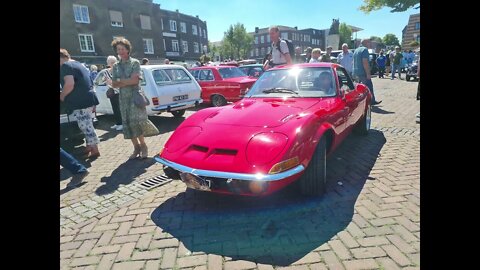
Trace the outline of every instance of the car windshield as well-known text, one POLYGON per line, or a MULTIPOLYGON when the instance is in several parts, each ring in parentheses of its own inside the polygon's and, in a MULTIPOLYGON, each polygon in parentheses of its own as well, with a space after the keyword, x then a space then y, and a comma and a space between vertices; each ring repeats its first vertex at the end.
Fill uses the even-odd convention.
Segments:
POLYGON ((287 96, 296 97, 331 97, 336 95, 336 86, 334 77, 333 77, 331 68, 327 67, 310 67, 308 68, 299 68, 283 69, 266 71, 255 83, 248 93, 248 97, 283 97, 287 96))
POLYGON ((246 76, 246 74, 241 70, 237 67, 227 67, 225 68, 219 68, 218 70, 222 78, 225 79, 231 78, 240 77, 246 76))

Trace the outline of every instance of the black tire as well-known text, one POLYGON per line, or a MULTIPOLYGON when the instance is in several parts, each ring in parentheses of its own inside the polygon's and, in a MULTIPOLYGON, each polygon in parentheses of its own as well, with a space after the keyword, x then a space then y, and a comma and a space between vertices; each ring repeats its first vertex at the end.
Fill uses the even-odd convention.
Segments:
POLYGON ((171 111, 172 115, 176 118, 179 118, 183 116, 184 115, 186 110, 184 108, 183 110, 171 111))
POLYGON ((223 106, 227 104, 227 101, 224 96, 217 94, 213 95, 212 94, 211 101, 213 106, 218 107, 223 106))
POLYGON ((316 148, 311 161, 310 162, 304 173, 299 181, 300 183, 300 190, 301 194, 309 196, 321 196, 325 193, 326 187, 326 141, 325 137, 322 137, 319 142, 316 148))
POLYGON ((360 135, 368 135, 370 129, 371 123, 371 107, 369 104, 365 112, 365 113, 362 117, 357 123, 354 129, 354 132, 360 135))
POLYGON ((406 75, 406 81, 410 81, 410 76, 408 75, 406 75))
POLYGON ((173 169, 167 166, 164 166, 163 169, 164 173, 167 177, 172 179, 175 180, 179 180, 180 178, 179 171, 173 169))

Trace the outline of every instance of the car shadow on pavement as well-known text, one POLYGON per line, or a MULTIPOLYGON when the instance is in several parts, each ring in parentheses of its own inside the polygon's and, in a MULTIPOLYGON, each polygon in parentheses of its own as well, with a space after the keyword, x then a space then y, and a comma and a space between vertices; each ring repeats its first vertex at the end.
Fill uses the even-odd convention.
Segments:
POLYGON ((396 112, 388 111, 384 110, 380 108, 377 106, 372 106, 371 112, 372 111, 373 113, 384 114, 393 114, 396 112))
POLYGON ((230 257, 234 260, 246 260, 258 263, 286 266, 300 259, 329 240, 338 233, 344 230, 351 221, 354 213, 354 205, 366 181, 376 181, 368 176, 386 140, 382 132, 372 129, 367 137, 351 136, 327 159, 327 192, 322 198, 300 196, 294 185, 268 197, 260 198, 222 195, 194 191, 189 189, 166 201, 153 211, 151 218, 161 229, 181 241, 187 249, 193 252, 202 252, 230 257))
POLYGON ((146 169, 156 163, 153 158, 147 158, 145 159, 139 159, 129 160, 123 163, 117 168, 112 172, 110 176, 106 176, 101 178, 101 182, 105 184, 99 187, 98 187, 95 193, 100 196, 112 193, 119 188, 120 185, 127 185, 133 182, 136 177, 146 172, 146 169))

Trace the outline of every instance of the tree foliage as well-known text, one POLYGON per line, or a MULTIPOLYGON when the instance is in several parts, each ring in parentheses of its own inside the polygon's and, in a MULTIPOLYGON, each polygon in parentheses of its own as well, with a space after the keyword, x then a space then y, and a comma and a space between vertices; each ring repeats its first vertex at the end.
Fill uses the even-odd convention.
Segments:
POLYGON ((239 23, 234 24, 236 25, 231 25, 225 33, 224 31, 224 37, 222 41, 222 45, 219 50, 220 54, 223 58, 230 58, 235 59, 246 58, 249 51, 250 51, 253 41, 253 36, 247 33, 246 29, 243 24, 239 23))
POLYGON ((339 44, 339 48, 337 49, 341 49, 342 44, 346 42, 349 46, 349 48, 353 48, 352 39, 351 41, 352 35, 352 29, 345 23, 341 23, 339 27, 339 38, 340 36, 339 44))
POLYGON ((384 7, 392 8, 390 12, 402 12, 407 10, 408 9, 413 7, 418 4, 417 8, 419 7, 420 1, 421 0, 364 0, 364 5, 360 6, 360 8, 359 9, 368 14, 372 11, 378 10, 384 7))
POLYGON ((400 45, 398 38, 397 39, 396 35, 389 33, 390 34, 386 34, 383 38, 383 43, 388 46, 395 45, 400 45))

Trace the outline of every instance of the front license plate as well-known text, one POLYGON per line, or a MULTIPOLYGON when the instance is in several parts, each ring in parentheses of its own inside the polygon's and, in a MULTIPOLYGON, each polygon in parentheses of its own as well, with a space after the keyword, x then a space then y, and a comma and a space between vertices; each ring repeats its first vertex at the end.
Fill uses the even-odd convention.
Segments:
POLYGON ((181 95, 179 96, 175 96, 173 97, 173 101, 178 101, 188 99, 188 95, 181 95))
POLYGON ((206 191, 210 191, 211 189, 211 182, 210 180, 202 179, 202 178, 189 173, 180 173, 180 176, 182 180, 187 186, 188 187, 194 189, 206 191))

